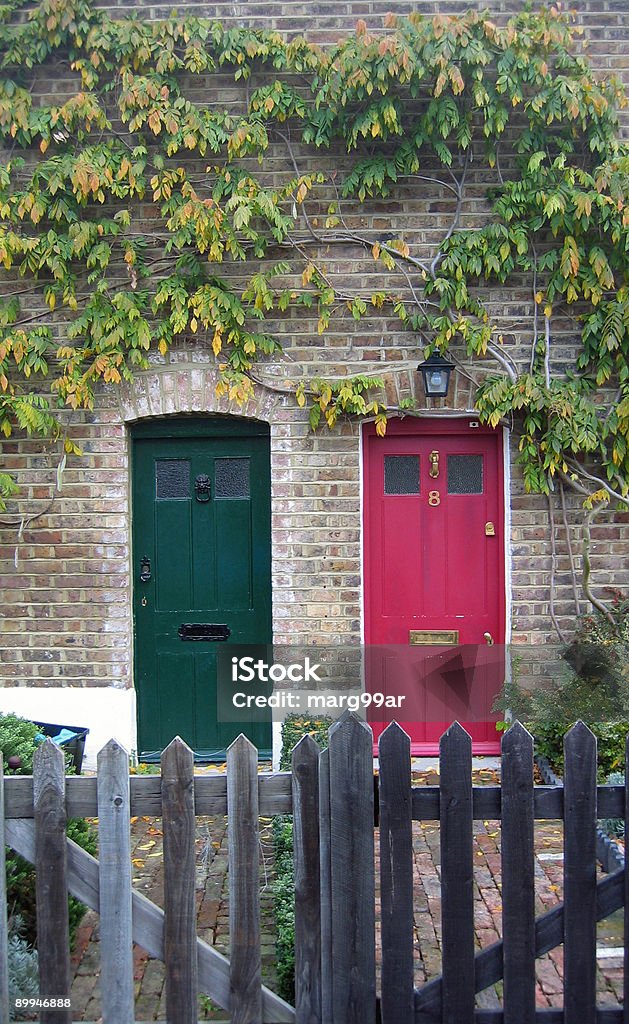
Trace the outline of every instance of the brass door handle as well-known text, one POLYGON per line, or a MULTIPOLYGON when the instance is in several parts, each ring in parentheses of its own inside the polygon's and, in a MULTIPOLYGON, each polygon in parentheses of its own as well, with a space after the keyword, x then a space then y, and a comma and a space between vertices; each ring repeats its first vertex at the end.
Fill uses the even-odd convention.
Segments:
POLYGON ((483 636, 488 646, 490 646, 494 645, 494 640, 490 632, 484 632, 483 636))

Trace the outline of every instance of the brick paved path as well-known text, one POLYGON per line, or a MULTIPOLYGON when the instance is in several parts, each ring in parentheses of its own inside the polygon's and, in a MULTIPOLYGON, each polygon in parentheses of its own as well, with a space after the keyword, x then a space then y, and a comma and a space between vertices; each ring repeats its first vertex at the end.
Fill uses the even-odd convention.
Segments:
MULTIPOLYGON (((440 949, 441 931, 439 826, 437 822, 414 823, 414 911, 416 960, 415 981, 418 986, 440 974, 440 949)), ((475 826, 474 847, 475 869, 475 929, 478 948, 484 948, 502 937, 501 909, 500 821, 476 821, 475 826)), ((536 822, 535 835, 536 916, 540 916, 563 899, 563 822, 536 822)), ((622 1002, 623 976, 622 964, 623 912, 619 912, 598 924, 597 937, 597 985, 599 1005, 617 1005, 622 1002)), ((559 946, 537 960, 537 1004, 540 1008, 563 1006, 563 947, 559 946)), ((476 1002, 478 1007, 499 1008, 502 985, 478 993, 476 1002)), ((414 784, 438 785, 439 778, 437 772, 422 772, 414 780, 414 784)), ((497 772, 476 772, 475 784, 496 784, 499 780, 497 772)))
MULTIPOLYGON (((438 823, 414 823, 416 984, 420 984, 440 974, 440 860, 438 823)), ((197 902, 199 935, 228 956, 227 821, 223 817, 199 819, 197 838, 197 902)), ((478 948, 492 944, 501 934, 499 822, 475 822, 475 913, 478 948)), ((80 926, 73 962, 74 977, 72 992, 75 1020, 97 1021, 100 1015, 98 933, 98 916, 90 910, 80 926)), ((160 821, 143 817, 132 822, 134 885, 152 900, 163 906, 163 869, 160 821)), ((562 899, 562 822, 543 822, 536 829, 536 912, 540 915, 562 899)), ((598 987, 600 1004, 617 1005, 622 997, 622 911, 599 925, 598 987)), ((136 1021, 166 1020, 163 965, 135 946, 136 1021)), ((270 886, 272 859, 270 821, 263 821, 261 838, 263 965, 263 981, 275 988, 274 949, 275 932, 270 886)), ((562 946, 537 961, 537 1000, 540 1007, 562 1005, 562 946)), ((226 1020, 226 1013, 204 999, 200 1000, 199 1020, 226 1020)), ((477 996, 478 1006, 499 1007, 500 985, 477 996)), ((438 777, 435 771, 414 774, 414 784, 437 785, 438 777)), ((496 774, 488 771, 475 774, 475 784, 497 782, 496 774)))
MULTIPOLYGON (((223 817, 197 818, 196 859, 196 890, 198 935, 226 956, 229 952, 229 907, 227 869, 227 819, 223 817)), ((72 986, 73 1020, 95 1022, 100 1015, 98 914, 88 910, 79 928, 72 960, 73 979, 72 986)), ((132 854, 134 869, 133 886, 158 905, 163 907, 163 857, 161 823, 159 819, 145 817, 132 820, 132 854)), ((137 1021, 166 1020, 164 965, 134 944, 134 969, 137 1021)), ((261 835, 261 860, 262 975, 264 983, 274 990, 276 981, 274 952, 275 946, 275 929, 270 884, 273 867, 270 820, 262 820, 261 835)), ((224 1020, 227 1014, 204 996, 199 1000, 199 1020, 224 1020)))

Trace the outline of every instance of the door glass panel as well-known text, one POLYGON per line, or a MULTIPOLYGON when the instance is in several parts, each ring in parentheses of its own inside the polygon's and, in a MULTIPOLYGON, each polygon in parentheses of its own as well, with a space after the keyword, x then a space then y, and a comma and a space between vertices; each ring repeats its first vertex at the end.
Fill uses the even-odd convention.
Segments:
POLYGON ((448 494, 483 494, 483 455, 448 455, 447 464, 448 494))
POLYGON ((190 464, 188 459, 165 459, 155 461, 156 499, 186 499, 190 497, 190 464))
POLYGON ((220 458, 215 460, 215 498, 245 498, 250 496, 249 465, 249 458, 220 458))
POLYGON ((384 494, 393 495, 420 494, 419 470, 419 456, 413 455, 396 456, 384 456, 384 494))

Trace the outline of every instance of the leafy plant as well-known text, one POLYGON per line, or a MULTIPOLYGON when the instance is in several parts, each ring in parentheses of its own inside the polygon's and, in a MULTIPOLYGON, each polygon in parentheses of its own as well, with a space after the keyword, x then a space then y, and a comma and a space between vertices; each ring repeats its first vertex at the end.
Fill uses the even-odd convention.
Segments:
POLYGON ((306 735, 310 735, 322 750, 328 746, 328 731, 334 720, 327 716, 319 716, 314 718, 294 714, 286 716, 282 724, 282 741, 280 757, 280 770, 285 771, 290 770, 292 751, 301 738, 306 735))
POLYGON ((578 621, 574 639, 563 651, 564 664, 558 663, 553 673, 537 684, 523 685, 519 683, 517 665, 514 679, 504 689, 497 702, 498 707, 510 710, 514 716, 525 722, 535 737, 537 752, 547 758, 560 774, 563 768, 563 735, 579 719, 585 722, 597 737, 599 773, 600 778, 624 766, 626 736, 629 731, 629 600, 619 592, 613 592, 608 611, 595 610, 578 621))
MULTIPOLYGON (((15 999, 20 998, 36 998, 39 994, 38 956, 37 950, 32 948, 24 937, 24 923, 18 914, 10 919, 7 951, 8 957, 9 1011, 11 1020, 15 1020, 15 999)), ((21 1014, 22 1020, 25 1015, 21 1014)))
MULTIPOLYGON (((293 830, 292 817, 288 815, 277 815, 273 821, 273 832, 275 863, 275 879, 273 883, 273 893, 277 933, 276 946, 276 958, 278 982, 278 994, 290 1002, 294 1002, 295 938, 295 890, 293 856, 293 830)), ((326 749, 328 741, 328 730, 334 721, 326 716, 312 718, 296 715, 288 715, 282 725, 282 745, 280 759, 280 770, 290 770, 292 750, 304 735, 311 735, 321 749, 326 749)))
MULTIPOLYGON (((36 898, 34 866, 7 846, 6 851, 6 868, 7 902, 11 916, 19 916, 24 937, 28 945, 36 947, 36 898)), ((40 734, 38 725, 17 716, 0 714, 0 745, 5 763, 5 774, 31 775, 33 770, 33 759, 37 746, 37 738, 40 734), (9 756, 18 756, 21 760, 21 765, 13 769, 6 767, 9 756)), ((66 832, 68 837, 88 852, 95 855, 97 849, 97 835, 85 819, 71 819, 67 824, 66 832)), ((73 944, 77 928, 86 910, 85 905, 69 894, 68 900, 70 940, 73 944)), ((71 768, 66 764, 66 773, 71 768)))
POLYGON ((294 1002, 295 990, 295 888, 293 857, 293 828, 292 821, 278 815, 273 821, 273 836, 275 855, 275 879, 273 883, 273 893, 277 936, 275 949, 278 986, 278 995, 290 1002, 294 1002))
POLYGON ((0 714, 0 749, 3 757, 5 774, 23 774, 32 775, 33 769, 33 759, 37 746, 36 738, 39 733, 39 728, 33 722, 12 714, 0 714), (8 763, 10 757, 19 758, 21 763, 18 768, 11 768, 8 763))
MULTIPOLYGON (((354 33, 328 48, 247 26, 227 27, 197 16, 174 13, 166 19, 115 18, 85 0, 40 0, 26 18, 10 4, 0 26, 0 133, 11 145, 10 159, 0 166, 0 265, 25 279, 19 294, 0 302, 0 430, 58 437, 67 455, 79 453, 58 408, 91 408, 98 384, 118 385, 181 339, 196 336, 213 351, 221 377, 218 392, 243 405, 256 383, 293 391, 300 406, 308 404, 311 427, 334 426, 341 415, 373 416, 384 433, 387 411, 379 372, 319 379, 297 372, 294 380, 260 376, 269 357, 281 360, 280 318, 312 309, 319 333, 343 328, 343 318, 396 320, 412 346, 427 353, 451 348, 479 364, 476 403, 482 421, 495 425, 507 417, 520 432, 519 456, 527 490, 551 493, 554 477, 575 488, 589 507, 628 499, 629 401, 628 150, 618 139, 617 109, 626 99, 615 79, 597 79, 581 50, 569 16, 555 7, 523 10, 501 27, 479 10, 454 17, 385 16, 386 34, 372 34, 362 20, 354 33), (435 189, 451 220, 430 252, 411 234, 356 229, 348 220, 358 206, 363 214, 410 182, 435 189), (63 58, 75 83, 70 94, 37 105, 25 84, 24 69, 45 72, 63 58), (227 110, 193 100, 194 78, 221 72, 242 84, 242 103, 227 110), (491 214, 472 230, 460 226, 471 159, 485 168, 491 214), (486 299, 487 289, 526 279, 531 301, 510 329, 486 299), (338 246, 374 267, 354 286, 327 255, 338 246), (282 146, 291 171, 271 184, 266 162, 282 146), (575 353, 568 371, 557 347, 567 317, 575 353), (310 149, 312 163, 300 170, 290 136, 310 149), (35 321, 54 312, 55 329, 35 321), (193 171, 200 158, 208 168, 201 178, 193 171), (500 159, 507 141, 514 157, 500 159), (288 259, 274 260, 279 247, 288 259)), ((5 473, 0 479, 0 502, 12 486, 5 473)))
MULTIPOLYGON (((624 819, 609 818, 601 820, 599 824, 601 828, 606 834, 619 838, 624 839, 625 835, 625 823, 624 819)), ((606 779, 607 784, 612 785, 621 786, 625 786, 625 773, 616 771, 609 774, 606 779)))

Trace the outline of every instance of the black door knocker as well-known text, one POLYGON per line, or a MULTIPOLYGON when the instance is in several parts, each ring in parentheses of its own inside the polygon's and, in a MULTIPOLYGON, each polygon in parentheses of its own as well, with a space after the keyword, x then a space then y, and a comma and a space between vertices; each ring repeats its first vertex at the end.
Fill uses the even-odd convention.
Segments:
POLYGON ((210 489, 211 485, 209 475, 201 474, 196 476, 194 484, 194 488, 197 502, 208 502, 210 499, 210 489))
POLYGON ((148 582, 152 579, 151 566, 150 559, 146 556, 144 556, 141 561, 140 566, 140 581, 144 583, 148 582))

